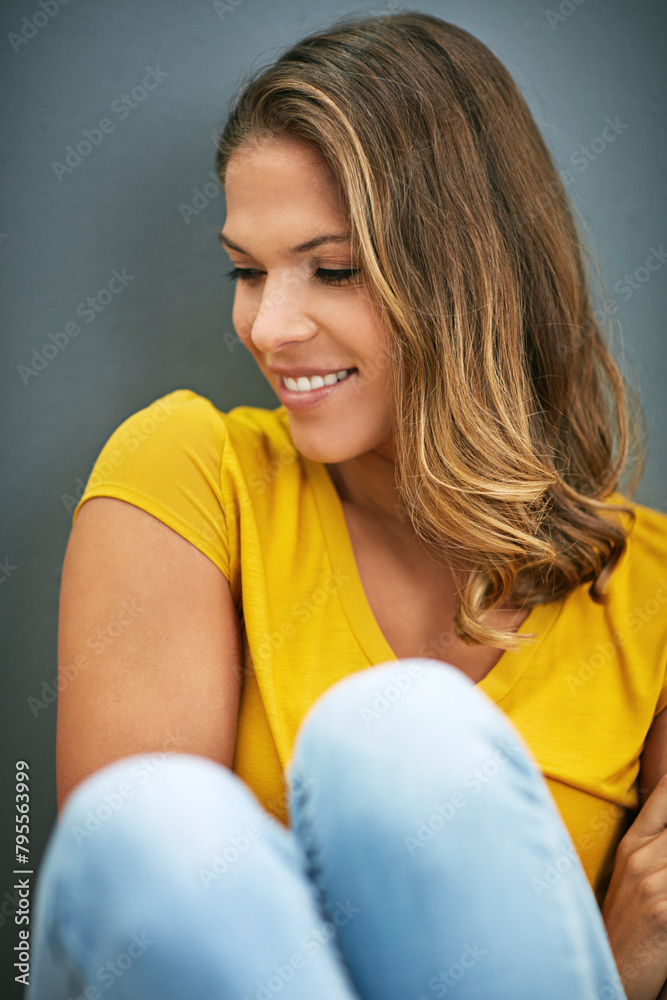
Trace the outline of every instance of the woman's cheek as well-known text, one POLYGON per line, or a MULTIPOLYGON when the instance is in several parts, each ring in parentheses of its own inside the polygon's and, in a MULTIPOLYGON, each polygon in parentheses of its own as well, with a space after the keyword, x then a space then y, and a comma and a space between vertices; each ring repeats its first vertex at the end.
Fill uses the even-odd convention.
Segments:
POLYGON ((232 312, 232 323, 235 331, 240 340, 247 345, 250 341, 252 329, 253 321, 250 310, 247 305, 240 302, 237 293, 232 312))

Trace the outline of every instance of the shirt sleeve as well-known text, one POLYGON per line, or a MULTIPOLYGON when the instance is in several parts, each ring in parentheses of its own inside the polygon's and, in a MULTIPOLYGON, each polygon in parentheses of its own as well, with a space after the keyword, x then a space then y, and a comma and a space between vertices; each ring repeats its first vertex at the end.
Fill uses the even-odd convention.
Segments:
POLYGON ((128 417, 108 438, 97 458, 72 517, 73 524, 82 505, 92 497, 107 496, 125 500, 143 509, 165 523, 189 541, 215 563, 229 581, 230 563, 226 513, 221 488, 221 472, 227 435, 223 414, 207 399, 188 389, 178 389, 164 396, 128 417))
POLYGON ((650 683, 653 693, 654 717, 667 707, 667 514, 632 500, 636 516, 628 541, 627 552, 615 573, 620 571, 619 579, 623 584, 623 614, 619 616, 617 633, 622 632, 625 660, 635 673, 633 685, 650 683))

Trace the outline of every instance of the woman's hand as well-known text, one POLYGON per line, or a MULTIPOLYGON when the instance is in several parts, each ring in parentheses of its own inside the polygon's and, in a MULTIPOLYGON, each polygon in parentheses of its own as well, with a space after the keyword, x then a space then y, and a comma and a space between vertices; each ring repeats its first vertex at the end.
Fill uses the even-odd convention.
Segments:
POLYGON ((641 809, 636 819, 618 845, 611 879, 601 912, 618 969, 628 1000, 667 1000, 667 968, 667 775, 663 775, 641 809))

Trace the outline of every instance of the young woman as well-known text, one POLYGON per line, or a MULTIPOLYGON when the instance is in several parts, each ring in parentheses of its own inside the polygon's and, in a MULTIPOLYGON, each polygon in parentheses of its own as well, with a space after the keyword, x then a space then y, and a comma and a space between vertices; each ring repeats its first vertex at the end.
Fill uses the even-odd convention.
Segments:
POLYGON ((221 241, 235 268, 234 327, 281 401, 275 410, 240 405, 226 413, 189 389, 176 389, 130 417, 106 441, 77 508, 63 570, 59 638, 58 790, 61 813, 40 874, 31 1000, 102 996, 175 998, 429 1000, 433 997, 656 1000, 667 978, 667 680, 667 515, 630 501, 642 462, 624 493, 618 489, 636 444, 628 393, 592 307, 583 249, 554 163, 514 82, 494 54, 464 30, 422 13, 347 20, 304 40, 243 85, 220 136, 217 166, 228 204, 221 241))

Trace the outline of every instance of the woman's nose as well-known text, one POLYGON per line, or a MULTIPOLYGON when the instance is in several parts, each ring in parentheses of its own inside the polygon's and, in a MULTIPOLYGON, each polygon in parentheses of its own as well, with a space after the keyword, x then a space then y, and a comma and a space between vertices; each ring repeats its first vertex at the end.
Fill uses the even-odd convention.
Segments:
POLYGON ((272 353, 283 344, 294 341, 310 339, 317 331, 317 325, 307 311, 304 292, 300 283, 288 274, 276 280, 266 280, 261 301, 251 327, 251 338, 256 348, 264 353, 272 353))

